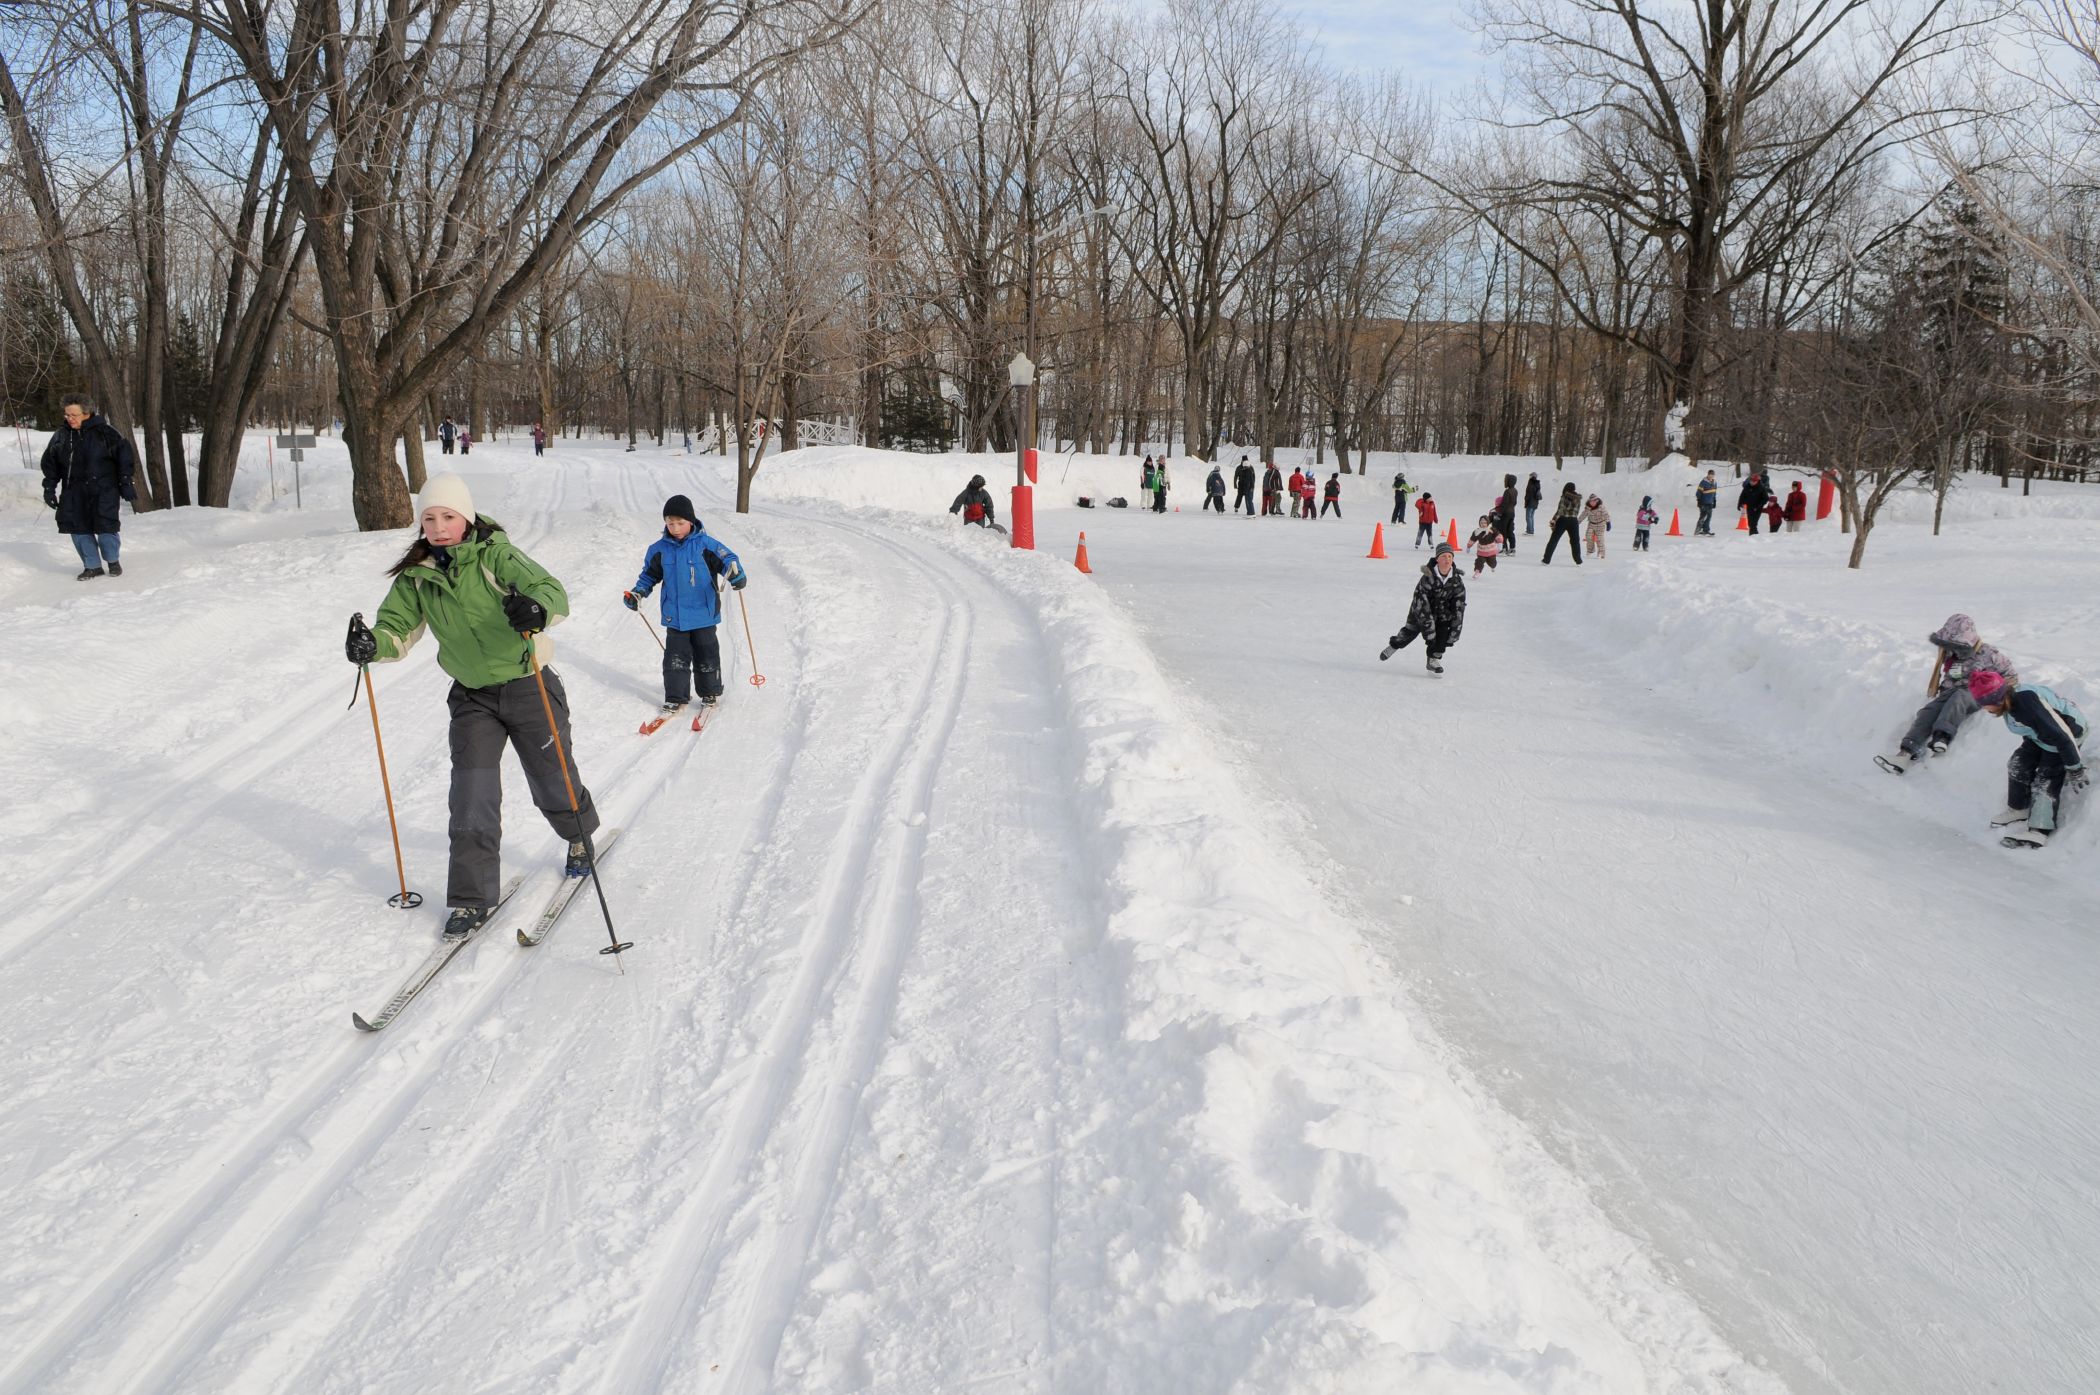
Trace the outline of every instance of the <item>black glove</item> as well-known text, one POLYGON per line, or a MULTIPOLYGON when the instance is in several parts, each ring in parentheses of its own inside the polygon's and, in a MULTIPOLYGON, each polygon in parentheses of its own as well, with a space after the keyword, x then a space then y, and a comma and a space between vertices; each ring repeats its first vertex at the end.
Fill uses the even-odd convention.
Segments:
POLYGON ((124 484, 119 487, 120 498, 125 501, 135 503, 137 498, 135 486, 131 484, 124 484))
POLYGON ((625 591, 622 598, 624 606, 631 611, 637 611, 639 602, 638 598, 633 591, 625 591))
POLYGON ((349 623, 345 646, 345 654, 349 662, 362 666, 377 660, 377 638, 363 621, 359 612, 353 615, 349 623))
POLYGON ((545 608, 537 601, 521 594, 513 587, 502 603, 506 618, 511 628, 522 634, 531 634, 543 630, 546 626, 548 617, 545 608))
POLYGON ((745 588, 748 581, 748 575, 740 571, 730 579, 730 584, 733 590, 740 591, 745 588))
POLYGON ((58 507, 58 500, 55 491, 47 490, 44 494, 44 501, 47 507, 56 510, 58 507))

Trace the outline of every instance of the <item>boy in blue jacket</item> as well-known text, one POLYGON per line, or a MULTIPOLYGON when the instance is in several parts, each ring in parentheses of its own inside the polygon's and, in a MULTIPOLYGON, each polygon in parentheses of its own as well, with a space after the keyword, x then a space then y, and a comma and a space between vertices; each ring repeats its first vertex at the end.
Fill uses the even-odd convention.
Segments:
POLYGON ((716 628, 722 616, 717 578, 726 578, 733 589, 741 590, 749 579, 736 554, 704 530, 687 495, 672 496, 664 506, 665 533, 647 549, 642 570, 633 588, 623 594, 623 603, 631 610, 638 609, 639 600, 661 585, 661 617, 665 632, 663 670, 665 688, 664 715, 675 714, 690 701, 694 673, 698 675, 698 695, 703 705, 714 706, 724 690, 716 628))

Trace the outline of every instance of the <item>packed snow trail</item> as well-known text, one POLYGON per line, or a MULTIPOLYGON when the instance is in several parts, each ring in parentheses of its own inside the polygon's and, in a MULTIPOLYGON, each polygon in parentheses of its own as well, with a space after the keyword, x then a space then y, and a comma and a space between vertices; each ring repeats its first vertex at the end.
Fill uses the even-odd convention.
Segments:
POLYGON ((1737 1357, 1505 1117, 1446 1078, 1346 923, 1333 918, 1181 716, 1145 655, 1096 594, 1048 562, 922 525, 796 507, 732 516, 711 466, 483 449, 464 465, 480 505, 571 590, 553 661, 570 688, 579 771, 622 840, 604 885, 629 953, 624 977, 597 952, 594 897, 545 948, 519 952, 509 934, 558 878, 562 850, 509 772, 505 871, 528 874, 514 904, 382 1038, 347 1026, 427 950, 441 917, 447 759, 442 676, 429 649, 374 670, 411 881, 427 907, 398 913, 368 721, 340 655, 342 616, 374 605, 403 537, 309 528, 196 512, 128 533, 123 587, 55 592, 32 575, 0 595, 16 768, 39 794, 0 818, 38 856, 13 870, 1 1067, 0 1395, 58 1392, 893 1390, 1287 1391, 1368 1385, 1434 1392, 1770 1392, 1776 1385, 1737 1357), (766 687, 751 687, 740 627, 725 639, 729 697, 705 733, 633 730, 658 699, 658 653, 619 605, 669 492, 687 492, 745 556, 766 687), (82 681, 153 691, 121 721, 82 721, 82 681))
MULTIPOLYGON (((1992 1389, 2074 1395, 2100 1388, 2100 1211, 2093 1198, 2100 1139, 2100 982, 2089 865, 2003 853, 1982 824, 2002 797, 2003 727, 1978 718, 1951 759, 1896 783, 1870 767, 1874 729, 1908 720, 1930 661, 1921 636, 1955 608, 2031 619, 2033 634, 1991 636, 2037 666, 2068 637, 2051 601, 1991 561, 2072 525, 1974 525, 1886 593, 1867 588, 1904 564, 1891 531, 1865 580, 1841 572, 1835 536, 1809 544, 1749 539, 1669 540, 1665 555, 1631 555, 1622 526, 1603 565, 1541 567, 1544 526, 1471 588, 1463 634, 1440 679, 1424 673, 1421 644, 1378 662, 1430 550, 1392 545, 1389 562, 1362 560, 1371 524, 1305 529, 1201 515, 1125 516, 1087 518, 1095 577, 1141 625, 1166 667, 1208 711, 1219 742, 1285 804, 1307 809, 1330 893, 1360 907, 1474 1072, 1598 1186, 1608 1209, 1656 1250, 1744 1350, 1769 1356, 1798 1390, 1893 1395, 1992 1389), (1884 663, 1873 631, 1794 613, 1755 590, 1803 593, 1829 574, 1853 613, 1914 632, 1898 658, 1884 663), (1805 724, 1821 667, 1845 675, 1828 738, 1805 724), (1716 558, 1753 569, 1716 586, 1699 567, 1716 558)), ((1501 471, 1480 464, 1441 497, 1486 497, 1501 471)))

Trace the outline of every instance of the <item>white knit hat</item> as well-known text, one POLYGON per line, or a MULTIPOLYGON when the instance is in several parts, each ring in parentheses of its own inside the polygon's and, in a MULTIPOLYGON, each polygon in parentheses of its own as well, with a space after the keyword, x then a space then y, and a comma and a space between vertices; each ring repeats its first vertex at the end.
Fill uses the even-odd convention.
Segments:
POLYGON ((419 521, 431 507, 447 508, 461 515, 471 522, 476 515, 468 487, 458 475, 448 473, 429 477, 417 503, 417 517, 419 521))

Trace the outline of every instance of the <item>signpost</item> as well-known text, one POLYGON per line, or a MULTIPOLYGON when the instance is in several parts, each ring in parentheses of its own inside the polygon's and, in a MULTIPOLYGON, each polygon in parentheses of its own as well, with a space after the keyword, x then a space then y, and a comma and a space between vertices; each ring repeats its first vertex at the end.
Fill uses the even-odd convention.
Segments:
POLYGON ((317 445, 316 436, 309 434, 280 434, 275 437, 275 445, 288 449, 288 455, 294 466, 295 478, 295 507, 303 507, 303 497, 299 467, 299 463, 303 461, 305 449, 312 448, 317 445))

